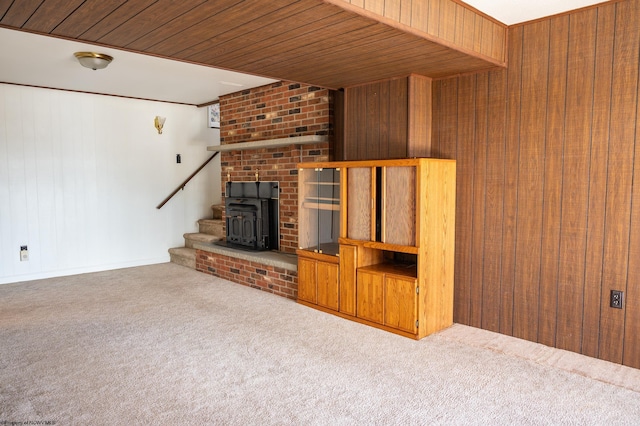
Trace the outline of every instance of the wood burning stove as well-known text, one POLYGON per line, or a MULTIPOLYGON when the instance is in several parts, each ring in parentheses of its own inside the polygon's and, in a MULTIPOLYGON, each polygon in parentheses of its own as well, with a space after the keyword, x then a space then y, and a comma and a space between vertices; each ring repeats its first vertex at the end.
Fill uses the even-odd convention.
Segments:
POLYGON ((278 248, 278 182, 257 182, 226 182, 226 189, 225 203, 226 211, 226 245, 239 248, 253 250, 272 250, 278 248))

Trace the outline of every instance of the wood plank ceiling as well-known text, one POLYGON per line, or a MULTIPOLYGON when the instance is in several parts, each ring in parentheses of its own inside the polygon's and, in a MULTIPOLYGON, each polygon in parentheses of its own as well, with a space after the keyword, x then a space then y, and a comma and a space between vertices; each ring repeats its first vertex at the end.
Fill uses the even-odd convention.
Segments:
MULTIPOLYGON (((415 73, 435 78, 487 69, 505 65, 503 61, 434 36, 428 33, 344 2, 313 0, 188 0, 184 1, 148 0, 0 0, 0 26, 91 43, 273 78, 301 82, 335 89, 415 73)), ((458 19, 455 11, 462 6, 450 0, 412 0, 417 3, 448 3, 454 6, 452 17, 444 17, 455 24, 468 16, 470 10, 465 8, 458 19)), ((467 33, 483 33, 467 21, 467 33)))

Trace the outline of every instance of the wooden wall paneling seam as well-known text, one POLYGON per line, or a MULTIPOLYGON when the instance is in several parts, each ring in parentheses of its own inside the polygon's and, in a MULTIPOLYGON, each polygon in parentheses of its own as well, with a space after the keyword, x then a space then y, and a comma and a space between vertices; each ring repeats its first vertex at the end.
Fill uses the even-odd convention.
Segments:
MULTIPOLYGON (((636 104, 638 77, 638 49, 639 39, 629 35, 637 33, 638 17, 638 1, 615 3, 616 17, 613 68, 612 100, 609 154, 605 241, 602 295, 603 300, 609 299, 609 291, 613 289, 626 290, 628 274, 630 219, 633 149, 628 146, 628 141, 632 139, 635 133, 629 124, 633 122, 636 116, 636 104)), ((606 304, 602 304, 601 311, 599 358, 618 363, 622 363, 624 322, 624 310, 612 309, 606 304)))
POLYGON ((378 154, 379 158, 384 159, 390 158, 389 153, 389 148, 390 140, 389 136, 390 128, 390 119, 391 97, 396 95, 390 90, 390 81, 387 80, 379 83, 379 97, 380 101, 379 108, 379 120, 378 124, 379 134, 379 141, 378 154))
MULTIPOLYGON (((441 5, 440 12, 440 21, 439 36, 445 39, 450 41, 455 42, 456 28, 456 12, 457 4, 449 0, 444 0, 441 5)), ((492 46, 489 46, 489 50, 492 50, 492 46)), ((480 52, 485 54, 485 52, 480 52)))
POLYGON ((423 1, 411 1, 411 10, 409 18, 406 22, 401 22, 404 24, 422 31, 426 32, 427 27, 428 23, 428 17, 429 11, 427 2, 423 1))
POLYGON ((528 100, 521 104, 520 115, 518 169, 519 177, 517 190, 519 195, 517 203, 516 230, 517 235, 515 261, 516 259, 514 297, 513 336, 536 342, 538 337, 539 299, 543 200, 544 184, 543 178, 545 147, 544 141, 545 129, 539 123, 544 123, 546 116, 548 61, 548 44, 549 22, 544 21, 535 25, 524 27, 523 42, 523 57, 521 71, 521 98, 528 100))
POLYGON ((439 36, 440 12, 440 0, 427 0, 428 6, 427 27, 424 32, 431 34, 439 36))
POLYGON ((483 22, 482 18, 476 15, 474 21, 473 34, 473 39, 474 41, 472 50, 479 51, 483 49, 482 30, 483 22))
MULTIPOLYGON (((634 156, 632 207, 629 259, 629 265, 627 283, 626 299, 624 303, 625 317, 625 324, 623 344, 623 364, 635 368, 640 368, 640 324, 640 74, 639 76, 636 103, 636 119, 635 123, 634 156)), ((639 52, 638 64, 640 64, 640 54, 639 52)))
POLYGON ((444 91, 441 116, 442 120, 440 127, 441 131, 438 136, 439 140, 439 147, 440 151, 433 152, 434 157, 450 159, 456 159, 457 155, 457 139, 458 117, 457 113, 458 91, 458 87, 460 78, 454 78, 441 81, 444 87, 444 91))
MULTIPOLYGON (((465 30, 467 31, 463 31, 463 35, 462 44, 465 48, 473 49, 475 42, 474 43, 475 35, 475 31, 465 30)), ((464 17, 463 21, 465 24, 463 29, 470 28, 475 28, 475 21, 477 16, 470 10, 466 9, 464 12, 464 17)))
POLYGON ((501 43, 494 43, 494 51, 491 56, 501 57, 505 57, 505 47, 507 44, 508 33, 503 32, 497 27, 494 28, 493 39, 505 37, 505 41, 501 43))
POLYGON ((385 12, 385 5, 386 1, 384 0, 365 0, 365 4, 364 7, 368 10, 372 11, 374 13, 384 16, 385 12))
POLYGON ((384 4, 384 9, 382 14, 386 17, 395 21, 400 22, 402 5, 402 0, 386 0, 384 4))
POLYGON ((585 309, 582 326, 583 331, 581 353, 593 357, 598 357, 600 325, 600 312, 602 304, 607 304, 608 300, 602 298, 603 256, 605 225, 605 210, 607 187, 607 168, 609 153, 609 138, 613 52, 615 16, 615 7, 602 7, 597 9, 597 34, 595 46, 595 60, 592 125, 588 213, 584 303, 585 309))
POLYGON ((482 319, 481 328, 496 332, 499 332, 500 314, 500 279, 502 263, 502 221, 504 191, 505 165, 506 81, 506 71, 501 70, 488 73, 488 84, 489 90, 487 102, 488 120, 487 128, 486 169, 485 232, 484 244, 482 248, 484 258, 482 276, 483 287, 482 296, 482 319))
POLYGON ((597 16, 595 8, 584 12, 570 15, 569 30, 565 131, 563 183, 560 247, 560 258, 566 260, 560 264, 558 292, 557 347, 579 353, 581 349, 583 316, 584 310, 584 273, 585 269, 589 168, 589 142, 591 138, 591 123, 595 57, 594 53, 596 20, 597 16))
POLYGON ((432 120, 431 137, 432 143, 431 148, 432 152, 432 156, 438 156, 433 153, 440 152, 440 134, 442 131, 441 121, 444 120, 444 114, 441 113, 442 105, 442 95, 443 89, 442 84, 442 80, 434 80, 432 83, 432 112, 433 110, 432 120))
POLYGON ((413 3, 412 0, 401 0, 400 7, 400 13, 399 22, 404 25, 411 26, 412 12, 413 3))
POLYGON ((494 27, 489 25, 487 20, 483 18, 482 21, 482 29, 481 31, 482 41, 480 52, 490 57, 495 51, 493 40, 494 34, 495 36, 494 30, 493 32, 494 27), (487 40, 491 40, 491 43, 488 43, 487 40))
POLYGON ((569 29, 569 20, 566 16, 551 20, 549 30, 549 64, 548 75, 545 147, 543 211, 542 226, 542 253, 540 279, 540 298, 538 326, 538 342, 555 347, 558 301, 558 285, 560 238, 561 229, 560 224, 563 164, 562 148, 564 143, 564 132, 566 92, 566 77, 569 29))
POLYGON ((389 104, 389 124, 388 147, 387 153, 389 158, 401 158, 406 157, 407 152, 406 148, 408 139, 408 131, 406 123, 408 122, 409 107, 408 78, 394 79, 389 82, 389 92, 391 97, 389 104))
MULTIPOLYGON (((334 129, 333 127, 334 135, 334 142, 331 147, 330 158, 331 161, 343 161, 345 158, 345 123, 348 118, 346 117, 345 98, 344 90, 338 90, 333 93, 333 107, 334 129)), ((344 178, 344 174, 341 174, 341 179, 344 178)))
POLYGON ((475 143, 475 117, 473 113, 475 105, 475 75, 459 78, 458 99, 458 115, 463 119, 458 121, 457 154, 457 195, 458 205, 456 209, 456 226, 455 245, 457 249, 455 268, 455 284, 454 311, 458 322, 470 325, 471 283, 471 244, 473 233, 473 186, 474 156, 473 147, 475 143))
POLYGON ((508 96, 507 101, 507 148, 505 152, 505 160, 507 164, 505 186, 505 196, 503 220, 503 264, 501 280, 500 327, 500 332, 509 335, 513 335, 513 315, 515 276, 516 262, 515 258, 517 233, 518 170, 519 135, 520 123, 521 91, 523 28, 516 28, 510 32, 509 43, 509 67, 507 71, 508 96))
POLYGON ((408 128, 406 157, 431 157, 432 98, 432 79, 423 76, 411 75, 408 79, 408 90, 409 94, 408 99, 408 128))
POLYGON ((473 151, 474 162, 473 166, 472 209, 473 213, 472 218, 470 285, 470 303, 469 312, 470 326, 481 327, 482 321, 484 251, 483 253, 485 235, 486 181, 487 129, 488 112, 487 107, 489 93, 488 84, 488 73, 476 74, 475 81, 476 95, 474 108, 475 124, 473 151))
POLYGON ((365 139, 361 134, 361 128, 355 123, 366 123, 364 114, 365 100, 364 95, 366 92, 366 88, 359 87, 345 90, 345 103, 348 120, 345 121, 346 136, 345 145, 345 159, 350 160, 357 159, 359 154, 359 148, 365 139))
POLYGON ((414 145, 420 142, 416 139, 420 136, 416 130, 416 126, 418 126, 419 115, 421 103, 423 100, 418 93, 419 89, 416 86, 416 82, 417 76, 412 75, 407 78, 407 115, 408 113, 407 122, 407 134, 406 153, 406 157, 418 157, 414 154, 413 149, 414 145))
POLYGON ((385 102, 380 95, 382 82, 366 86, 366 122, 367 124, 365 128, 366 134, 366 144, 362 146, 363 150, 359 159, 376 159, 380 158, 380 129, 379 125, 380 121, 380 107, 381 103, 385 102))
POLYGON ((465 7, 458 3, 456 4, 455 19, 456 20, 455 27, 456 31, 453 39, 456 44, 463 45, 464 35, 464 29, 465 7))

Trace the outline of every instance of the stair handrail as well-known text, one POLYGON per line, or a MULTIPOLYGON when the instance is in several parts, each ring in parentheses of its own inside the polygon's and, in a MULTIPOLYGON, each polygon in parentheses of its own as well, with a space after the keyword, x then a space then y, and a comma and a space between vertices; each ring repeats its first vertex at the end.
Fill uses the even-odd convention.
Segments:
POLYGON ((182 189, 183 190, 187 183, 207 165, 207 164, 220 153, 217 151, 209 158, 196 170, 178 186, 175 190, 156 207, 156 209, 160 209, 174 196, 182 189))

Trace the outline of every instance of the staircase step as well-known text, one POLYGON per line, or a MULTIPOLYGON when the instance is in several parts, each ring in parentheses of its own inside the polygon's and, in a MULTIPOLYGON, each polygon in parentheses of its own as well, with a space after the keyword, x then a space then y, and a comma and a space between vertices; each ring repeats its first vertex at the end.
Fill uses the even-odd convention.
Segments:
POLYGON ((212 243, 221 239, 220 237, 214 235, 203 233, 185 233, 183 236, 185 240, 185 247, 189 248, 193 248, 193 243, 197 242, 202 243, 212 243))
POLYGON ((211 207, 213 215, 212 214, 212 219, 217 220, 221 220, 223 216, 224 205, 212 205, 211 207))
POLYGON ((172 263, 175 263, 192 269, 196 269, 196 250, 192 248, 180 247, 176 248, 169 248, 170 259, 172 263))
POLYGON ((200 233, 213 235, 221 238, 225 238, 225 234, 223 230, 224 225, 224 221, 219 219, 202 219, 198 221, 200 233))

